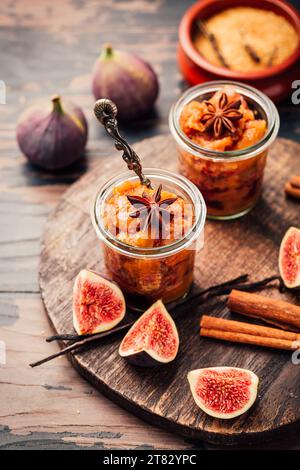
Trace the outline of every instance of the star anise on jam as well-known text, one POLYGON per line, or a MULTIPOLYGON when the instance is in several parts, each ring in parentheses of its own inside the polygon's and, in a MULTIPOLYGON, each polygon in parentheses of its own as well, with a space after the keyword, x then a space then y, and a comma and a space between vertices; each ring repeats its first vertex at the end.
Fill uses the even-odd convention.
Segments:
POLYGON ((161 199, 162 185, 159 186, 151 197, 144 194, 142 196, 134 195, 127 195, 127 198, 130 203, 136 210, 128 215, 132 218, 140 218, 140 230, 144 230, 148 228, 153 228, 160 237, 165 223, 170 223, 174 216, 174 214, 166 209, 178 199, 176 197, 161 199))
POLYGON ((228 97, 225 93, 221 93, 220 97, 216 106, 208 101, 204 101, 209 111, 203 115, 201 119, 201 123, 205 125, 204 132, 212 130, 215 138, 219 138, 223 133, 227 131, 231 134, 234 134, 236 130, 235 122, 239 120, 243 117, 242 113, 238 110, 241 104, 241 100, 239 100, 228 102, 228 97))

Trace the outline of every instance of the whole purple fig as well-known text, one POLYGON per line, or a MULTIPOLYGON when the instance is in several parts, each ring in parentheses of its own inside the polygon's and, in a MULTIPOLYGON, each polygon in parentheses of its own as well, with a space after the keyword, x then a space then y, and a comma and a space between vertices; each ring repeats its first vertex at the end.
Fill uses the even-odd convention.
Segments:
POLYGON ((108 98, 115 102, 118 108, 118 119, 125 121, 135 120, 146 114, 153 106, 159 91, 159 87, 157 75, 149 64, 136 55, 113 49, 111 45, 106 45, 103 50, 94 67, 92 86, 93 92, 96 99, 104 98, 108 98))
POLYGON ((31 162, 46 170, 55 170, 62 169, 70 165, 81 157, 87 141, 88 128, 86 119, 81 109, 73 104, 61 100, 60 96, 53 96, 51 108, 34 107, 27 110, 20 118, 16 131, 17 139, 20 149, 31 162))

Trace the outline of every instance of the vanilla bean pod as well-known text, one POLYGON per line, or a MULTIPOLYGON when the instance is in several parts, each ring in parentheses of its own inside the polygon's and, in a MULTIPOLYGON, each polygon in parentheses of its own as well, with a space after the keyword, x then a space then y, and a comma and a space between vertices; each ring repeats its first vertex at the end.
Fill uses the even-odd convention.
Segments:
MULTIPOLYGON (((188 302, 205 295, 209 292, 220 289, 224 289, 226 287, 230 288, 229 293, 233 287, 236 288, 238 287, 239 283, 244 282, 248 279, 248 274, 244 274, 231 280, 215 285, 211 286, 206 289, 189 296, 176 302, 172 302, 169 304, 167 304, 167 308, 171 310, 180 306, 188 302)), ((78 341, 87 338, 91 337, 95 337, 95 334, 78 335, 74 334, 57 334, 46 338, 46 342, 59 341, 78 341)), ((145 309, 136 309, 130 305, 130 310, 136 310, 140 313, 144 313, 145 309)), ((112 328, 111 332, 115 332, 112 328)))
MULTIPOLYGON (((205 301, 206 300, 216 297, 219 297, 230 294, 233 289, 238 290, 249 292, 253 292, 258 291, 262 289, 272 282, 276 280, 281 280, 280 276, 276 275, 271 276, 256 282, 244 284, 236 284, 236 281, 243 282, 247 279, 248 275, 244 275, 231 281, 231 285, 229 282, 221 284, 218 286, 213 286, 203 291, 194 294, 184 299, 179 302, 173 307, 174 309, 180 306, 190 303, 206 294, 207 294, 205 301)), ((280 290, 280 283, 277 289, 280 290)))
POLYGON ((260 57, 258 55, 252 47, 248 44, 244 44, 244 48, 248 54, 255 63, 260 63, 261 61, 260 57))
POLYGON ((94 335, 96 334, 84 334, 80 335, 76 334, 55 334, 57 335, 53 335, 46 338, 46 342, 51 343, 49 342, 58 341, 76 341, 87 338, 96 336, 94 335))
POLYGON ((244 274, 240 276, 229 281, 224 282, 216 285, 211 286, 205 289, 190 295, 178 301, 173 302, 166 306, 169 309, 171 309, 179 307, 195 300, 211 292, 211 296, 218 295, 222 295, 223 290, 225 295, 229 291, 231 291, 233 287, 236 289, 239 287, 240 283, 246 282, 248 278, 248 274, 244 274))
POLYGON ((113 329, 108 331, 92 335, 91 334, 88 338, 84 338, 79 341, 77 341, 55 353, 40 360, 30 364, 31 368, 38 366, 51 360, 76 350, 76 351, 87 345, 105 337, 112 334, 122 330, 128 329, 135 321, 131 321, 131 322, 124 324, 113 329))
MULTIPOLYGON (((276 280, 280 281, 281 280, 280 276, 276 275, 273 275, 262 280, 251 283, 245 284, 236 285, 233 289, 249 292, 254 292, 261 289, 265 287, 272 282, 276 280)), ((218 296, 227 295, 231 292, 232 288, 233 287, 227 287, 225 286, 222 290, 222 288, 212 292, 208 297, 213 297, 218 296)), ((280 285, 279 283, 278 289, 280 289, 280 285)))
POLYGON ((258 290, 265 287, 266 286, 272 282, 278 280, 279 282, 278 290, 280 287, 281 280, 280 276, 276 275, 273 275, 262 280, 252 283, 242 285, 237 289, 250 292, 258 290))
MULTIPOLYGON (((188 303, 208 293, 208 298, 226 295, 230 293, 233 288, 240 290, 251 292, 261 289, 274 280, 280 280, 280 276, 272 276, 253 283, 243 284, 237 284, 237 282, 242 282, 247 280, 248 275, 246 274, 234 279, 218 285, 210 287, 187 298, 182 300, 172 307, 172 310, 188 303)), ((30 364, 31 367, 36 367, 57 357, 59 357, 73 351, 77 351, 83 347, 99 340, 102 338, 123 330, 129 329, 136 320, 132 321, 114 328, 105 332, 91 335, 87 335, 88 337, 79 336, 80 340, 74 342, 70 345, 55 353, 36 362, 30 364)), ((76 335, 56 335, 55 339, 61 339, 64 337, 70 338, 71 337, 76 338, 76 335)))
POLYGON ((229 66, 226 61, 221 52, 216 38, 214 34, 208 31, 207 27, 206 26, 202 21, 198 19, 196 23, 196 24, 203 36, 207 38, 207 39, 210 43, 216 54, 223 67, 228 68, 229 68, 229 66))
POLYGON ((275 47, 272 52, 267 64, 268 66, 272 66, 277 53, 277 47, 275 47))

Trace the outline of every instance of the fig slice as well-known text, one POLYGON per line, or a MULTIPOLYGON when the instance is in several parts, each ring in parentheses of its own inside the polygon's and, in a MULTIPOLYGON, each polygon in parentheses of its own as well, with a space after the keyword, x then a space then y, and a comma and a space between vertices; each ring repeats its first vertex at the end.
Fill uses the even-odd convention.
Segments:
POLYGON ((238 416, 246 412, 253 404, 257 396, 257 390, 259 379, 252 371, 244 369, 232 367, 210 367, 191 371, 187 375, 193 397, 196 403, 204 412, 213 417, 224 419, 230 419, 238 416))
POLYGON ((284 284, 288 288, 295 288, 300 286, 300 229, 294 227, 290 227, 287 231, 283 238, 280 246, 279 255, 279 268, 280 274, 284 284))
POLYGON ((174 322, 161 300, 159 300, 152 305, 146 312, 144 312, 132 326, 123 339, 119 348, 119 354, 133 364, 146 367, 154 366, 173 361, 177 355, 179 344, 178 332, 174 322))
POLYGON ((105 331, 110 329, 117 325, 125 316, 126 308, 125 300, 122 292, 117 285, 96 272, 84 269, 80 271, 75 280, 73 291, 73 322, 75 330, 79 335, 86 334, 92 334, 105 331))

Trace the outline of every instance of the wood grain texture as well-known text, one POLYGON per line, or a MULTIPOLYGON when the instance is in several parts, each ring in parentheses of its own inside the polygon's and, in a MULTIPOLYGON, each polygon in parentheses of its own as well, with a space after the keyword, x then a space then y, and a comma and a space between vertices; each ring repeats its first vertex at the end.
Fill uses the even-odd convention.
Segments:
MULTIPOLYGON (((179 355, 173 363, 156 370, 145 370, 130 366, 117 352, 121 337, 107 338, 96 347, 70 356, 72 363, 80 373, 111 399, 144 419, 187 437, 225 444, 254 443, 298 428, 300 419, 299 396, 300 379, 298 367, 292 364, 290 353, 248 346, 227 344, 199 337, 199 316, 201 311, 228 316, 228 312, 224 309, 206 305, 184 313, 177 321, 181 341, 179 355), (261 380, 258 400, 251 412, 228 422, 209 418, 196 407, 191 396, 186 378, 187 372, 192 369, 217 365, 228 365, 248 368, 257 373, 261 380)), ((266 176, 264 196, 257 206, 250 214, 239 220, 227 223, 207 222, 205 233, 205 249, 196 256, 195 284, 203 288, 248 271, 253 279, 259 279, 276 273, 278 247, 283 234, 289 226, 299 223, 299 205, 285 199, 282 188, 285 179, 296 170, 299 145, 279 138, 270 153, 266 176)), ((73 281, 79 270, 86 267, 100 271, 104 270, 100 246, 91 224, 90 209, 96 190, 109 178, 112 159, 115 158, 115 170, 124 170, 120 157, 112 157, 106 159, 67 191, 46 224, 42 246, 40 270, 40 283, 42 295, 47 312, 57 333, 72 332, 72 316, 71 305, 73 281)), ((172 170, 176 170, 176 150, 171 137, 163 136, 143 141, 135 147, 145 166, 153 165, 172 170)), ((276 290, 269 289, 266 295, 279 296, 276 290)), ((284 294, 285 298, 295 301, 290 295, 284 294)))

